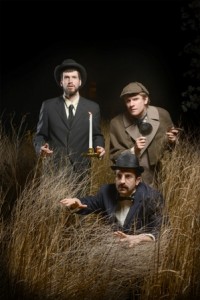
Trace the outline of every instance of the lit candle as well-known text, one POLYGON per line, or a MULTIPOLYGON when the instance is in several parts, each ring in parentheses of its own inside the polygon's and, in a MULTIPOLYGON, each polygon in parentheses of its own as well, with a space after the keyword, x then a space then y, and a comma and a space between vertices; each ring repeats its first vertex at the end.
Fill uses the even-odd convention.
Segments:
POLYGON ((89 148, 93 148, 92 135, 92 114, 93 113, 89 112, 89 148))

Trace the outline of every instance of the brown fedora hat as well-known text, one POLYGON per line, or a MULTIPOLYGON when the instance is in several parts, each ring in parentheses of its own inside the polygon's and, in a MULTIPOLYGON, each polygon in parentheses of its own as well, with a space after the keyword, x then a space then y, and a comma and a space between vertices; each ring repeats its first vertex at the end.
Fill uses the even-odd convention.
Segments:
POLYGON ((129 83, 127 86, 126 85, 123 89, 121 93, 120 98, 121 98, 128 94, 138 94, 142 92, 147 93, 145 94, 149 95, 149 92, 143 84, 139 82, 133 82, 129 83))
POLYGON ((61 77, 60 76, 62 72, 68 69, 74 69, 80 72, 82 84, 81 86, 83 87, 86 82, 87 77, 87 73, 84 67, 80 64, 75 61, 76 60, 70 59, 66 59, 59 65, 55 67, 54 73, 54 77, 56 81, 56 82, 60 87, 60 81, 61 77))

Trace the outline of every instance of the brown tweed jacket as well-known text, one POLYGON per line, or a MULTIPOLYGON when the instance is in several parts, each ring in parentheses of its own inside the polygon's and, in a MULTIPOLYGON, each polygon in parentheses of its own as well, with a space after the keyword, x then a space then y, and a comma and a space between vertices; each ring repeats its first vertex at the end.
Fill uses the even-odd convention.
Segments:
MULTIPOLYGON (((146 144, 144 148, 141 152, 139 157, 140 163, 145 169, 143 177, 146 183, 151 183, 153 178, 153 173, 156 165, 159 161, 162 155, 167 142, 166 132, 169 127, 174 125, 169 114, 165 109, 158 107, 152 106, 148 106, 147 111, 147 122, 151 124, 153 129, 151 133, 146 136, 146 144)), ((112 119, 110 123, 110 159, 114 162, 118 156, 120 154, 124 151, 130 150, 134 145, 137 138, 141 135, 137 125, 133 123, 133 121, 127 113, 121 113, 112 119)))

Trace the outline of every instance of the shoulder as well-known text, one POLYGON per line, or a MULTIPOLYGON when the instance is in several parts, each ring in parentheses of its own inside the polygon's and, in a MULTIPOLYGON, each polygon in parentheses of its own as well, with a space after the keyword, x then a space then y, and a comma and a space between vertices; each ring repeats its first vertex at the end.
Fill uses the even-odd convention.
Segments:
POLYGON ((63 101, 63 97, 61 96, 57 96, 59 97, 56 97, 44 100, 42 104, 46 106, 53 105, 53 104, 57 104, 58 102, 62 102, 63 101))
POLYGON ((99 104, 93 101, 88 99, 81 96, 80 99, 81 103, 90 107, 93 107, 99 109, 99 104))
POLYGON ((148 106, 147 113, 150 118, 151 119, 156 120, 160 120, 162 122, 166 122, 168 126, 172 123, 171 117, 168 111, 165 109, 161 107, 152 106, 148 106))
POLYGON ((121 122, 123 122, 123 113, 121 113, 111 119, 110 124, 121 122))
POLYGON ((141 182, 138 187, 137 191, 140 193, 143 193, 144 196, 152 198, 150 197, 162 197, 162 195, 160 191, 143 182, 141 182))
POLYGON ((159 114, 166 115, 166 114, 169 115, 169 113, 166 109, 159 107, 157 107, 159 114))
POLYGON ((170 115, 168 111, 165 109, 161 107, 151 106, 148 107, 151 109, 156 109, 158 112, 159 116, 169 116, 170 115))

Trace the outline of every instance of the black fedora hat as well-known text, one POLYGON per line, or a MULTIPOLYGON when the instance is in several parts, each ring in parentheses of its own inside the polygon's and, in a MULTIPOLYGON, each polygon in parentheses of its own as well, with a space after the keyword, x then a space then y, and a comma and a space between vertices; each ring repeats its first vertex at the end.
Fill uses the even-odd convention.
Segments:
POLYGON ((135 170, 137 174, 141 174, 144 170, 144 168, 143 167, 139 165, 139 162, 137 156, 128 151, 121 153, 117 159, 114 165, 110 167, 114 170, 119 169, 131 169, 135 170))
POLYGON ((60 76, 63 71, 71 68, 76 70, 80 72, 82 84, 83 87, 86 82, 87 77, 87 73, 84 67, 80 64, 75 61, 76 60, 70 59, 66 59, 59 65, 55 67, 54 74, 55 79, 58 85, 60 86, 60 76))

